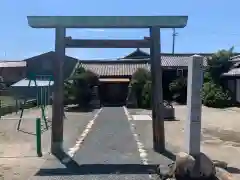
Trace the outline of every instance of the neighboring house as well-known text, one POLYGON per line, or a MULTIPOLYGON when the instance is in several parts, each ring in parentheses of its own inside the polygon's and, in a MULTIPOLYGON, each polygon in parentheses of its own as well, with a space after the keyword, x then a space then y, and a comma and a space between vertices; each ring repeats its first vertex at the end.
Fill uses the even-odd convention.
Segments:
MULTIPOLYGON (((19 81, 12 85, 12 90, 16 95, 16 96, 32 98, 35 96, 37 96, 38 92, 41 93, 41 91, 39 91, 33 86, 35 86, 33 80, 31 83, 31 87, 28 87, 29 82, 28 77, 31 74, 37 75, 38 80, 37 81, 37 86, 40 86, 45 87, 44 90, 45 92, 47 89, 47 94, 51 95, 52 89, 51 87, 48 90, 48 84, 50 83, 50 79, 46 79, 46 76, 53 76, 54 70, 54 66, 56 55, 55 57, 55 52, 51 51, 46 53, 26 59, 20 62, 25 62, 26 64, 26 76, 20 79, 19 81)), ((79 60, 65 55, 65 59, 63 65, 63 76, 64 80, 68 78, 72 73, 75 67, 79 60)), ((52 86, 54 84, 52 83, 49 85, 52 86)))
MULTIPOLYGON (((40 55, 29 58, 24 60, 27 64, 27 74, 33 74, 41 76, 52 75, 53 77, 55 62, 56 57, 54 51, 51 51, 40 55)), ((67 79, 71 74, 78 61, 78 59, 72 57, 66 56, 63 64, 63 75, 64 79, 67 79)))
POLYGON ((233 65, 231 69, 226 73, 223 74, 223 78, 228 81, 227 82, 228 89, 232 92, 233 96, 233 100, 238 103, 240 103, 240 55, 235 56, 231 57, 230 61, 232 61, 233 65))
POLYGON ((7 87, 16 82, 20 80, 25 77, 26 73, 26 62, 18 61, 0 61, 0 75, 2 83, 4 83, 6 86, 7 87))
MULTIPOLYGON (((80 66, 97 74, 100 78, 99 91, 101 102, 104 104, 124 104, 128 95, 129 83, 134 72, 139 68, 144 68, 150 71, 150 57, 149 53, 144 49, 136 49, 135 51, 124 57, 116 60, 80 60, 67 56, 65 58, 63 66, 63 72, 65 81, 73 73, 75 68, 80 66)), ((161 53, 161 63, 163 71, 163 79, 164 87, 168 87, 169 83, 178 76, 187 76, 188 61, 192 56, 196 54, 204 56, 204 66, 207 66, 207 58, 213 55, 210 53, 187 53, 181 54, 161 53)), ((43 54, 26 59, 22 61, 26 63, 26 67, 25 71, 27 76, 28 74, 45 75, 53 75, 54 69, 55 57, 55 52, 51 51, 43 54)), ((14 86, 18 88, 17 92, 24 95, 30 94, 27 89, 27 85, 29 81, 22 76, 20 76, 21 78, 18 77, 19 82, 14 86)), ((229 84, 234 80, 236 86, 237 79, 233 79, 229 80, 229 84)), ((240 92, 240 81, 239 84, 239 91, 235 92, 240 92)), ((240 93, 238 98, 240 102, 240 93)), ((34 94, 36 90, 33 90, 34 94)))
MULTIPOLYGON (((132 76, 135 71, 139 68, 144 68, 150 71, 150 57, 148 53, 140 49, 138 49, 130 54, 120 59, 116 60, 87 60, 79 62, 79 66, 91 71, 98 75, 100 78, 99 91, 101 102, 104 104, 116 104, 114 103, 124 104, 128 93, 128 86, 132 76)), ((189 58, 195 54, 174 54, 163 53, 161 57, 162 61, 161 62, 163 70, 163 80, 164 86, 168 86, 170 82, 178 76, 187 76, 187 71, 189 58)), ((207 57, 212 54, 200 54, 204 56, 204 66, 206 66, 207 61, 207 57)))

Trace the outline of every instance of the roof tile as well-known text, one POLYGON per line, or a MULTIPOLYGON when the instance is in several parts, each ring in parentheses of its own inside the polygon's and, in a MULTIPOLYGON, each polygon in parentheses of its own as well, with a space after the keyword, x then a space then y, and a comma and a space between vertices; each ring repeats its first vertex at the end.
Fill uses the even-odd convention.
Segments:
MULTIPOLYGON (((148 70, 150 70, 150 63, 149 59, 119 59, 121 60, 110 61, 105 60, 107 61, 101 60, 102 61, 97 60, 93 61, 82 61, 80 62, 80 66, 97 74, 101 76, 129 76, 133 74, 138 68, 144 68, 148 70)), ((163 68, 187 68, 188 64, 188 62, 191 57, 187 56, 162 56, 162 64, 163 68)), ((204 66, 208 65, 207 64, 207 58, 204 58, 204 66)))

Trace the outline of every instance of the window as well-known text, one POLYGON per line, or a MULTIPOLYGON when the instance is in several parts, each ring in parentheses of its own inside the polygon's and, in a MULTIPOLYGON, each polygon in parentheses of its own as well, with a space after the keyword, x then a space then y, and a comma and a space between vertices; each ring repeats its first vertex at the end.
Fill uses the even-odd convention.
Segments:
POLYGON ((177 69, 177 76, 183 76, 183 69, 177 69))

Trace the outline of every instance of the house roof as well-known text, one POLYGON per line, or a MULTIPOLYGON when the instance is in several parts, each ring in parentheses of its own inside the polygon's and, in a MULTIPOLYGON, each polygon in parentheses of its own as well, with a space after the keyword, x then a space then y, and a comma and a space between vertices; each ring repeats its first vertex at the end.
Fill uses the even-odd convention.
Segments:
POLYGON ((240 61, 240 55, 237 55, 232 57, 231 56, 230 60, 235 62, 236 61, 240 61))
POLYGON ((127 62, 118 60, 120 61, 102 61, 92 62, 94 61, 88 62, 89 61, 83 62, 83 61, 78 65, 88 70, 89 70, 100 76, 129 76, 133 74, 138 68, 144 68, 148 70, 150 70, 150 66, 146 60, 138 61, 136 62, 135 60, 131 62, 132 61, 127 61, 127 62))
MULTIPOLYGON (((15 87, 27 87, 29 86, 34 87, 35 85, 35 83, 32 79, 32 81, 28 79, 23 79, 17 82, 10 86, 15 87), (30 85, 29 83, 30 81, 30 85)), ((38 87, 42 87, 46 86, 44 87, 48 86, 52 86, 54 83, 53 81, 45 80, 36 80, 36 83, 38 87)))
MULTIPOLYGON (((35 58, 39 58, 41 56, 45 56, 49 55, 51 57, 57 56, 56 55, 55 51, 50 51, 39 55, 33 56, 23 60, 24 61, 34 60, 35 58)), ((69 60, 79 61, 77 60, 79 59, 65 55, 65 59, 66 58, 69 60)))
POLYGON ((7 67, 26 67, 26 62, 22 61, 3 61, 1 62, 0 63, 0 68, 7 67))
POLYGON ((240 76, 240 68, 234 68, 228 71, 229 72, 223 73, 222 77, 223 76, 228 77, 235 77, 240 76))
MULTIPOLYGON (((78 65, 97 74, 100 76, 129 76, 133 74, 138 68, 143 68, 149 70, 150 70, 150 60, 148 59, 121 59, 117 60, 96 60, 80 61, 78 65)), ((188 62, 191 57, 167 56, 162 56, 162 67, 165 69, 187 68, 188 64, 188 62)), ((204 61, 204 66, 208 65, 207 64, 206 57, 204 61)))

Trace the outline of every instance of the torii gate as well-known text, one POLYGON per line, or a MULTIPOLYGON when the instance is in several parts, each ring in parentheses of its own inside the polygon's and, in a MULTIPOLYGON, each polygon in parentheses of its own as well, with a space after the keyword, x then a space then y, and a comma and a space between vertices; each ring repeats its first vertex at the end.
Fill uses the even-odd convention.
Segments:
POLYGON ((187 25, 188 16, 28 16, 28 24, 33 28, 55 28, 55 33, 56 37, 55 42, 55 50, 56 54, 54 74, 54 93, 52 119, 52 135, 51 152, 54 154, 62 150, 63 134, 63 111, 64 113, 63 104, 63 63, 65 55, 65 48, 150 48, 151 66, 153 97, 152 119, 153 133, 153 142, 155 151, 162 152, 165 150, 165 139, 164 128, 163 107, 162 82, 161 55, 160 42, 160 28, 183 28, 187 25), (148 28, 150 31, 150 38, 142 40, 83 40, 66 38, 66 28, 148 28))

